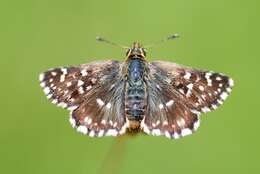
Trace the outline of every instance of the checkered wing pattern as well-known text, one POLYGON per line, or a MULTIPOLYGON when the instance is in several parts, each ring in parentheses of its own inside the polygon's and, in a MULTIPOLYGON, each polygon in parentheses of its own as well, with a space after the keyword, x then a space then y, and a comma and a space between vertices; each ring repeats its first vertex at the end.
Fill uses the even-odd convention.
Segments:
POLYGON ((157 62, 153 62, 148 65, 149 72, 146 78, 148 95, 148 104, 147 113, 141 125, 141 126, 146 133, 154 135, 164 135, 170 138, 178 138, 192 133, 199 127, 199 117, 202 112, 208 112, 215 109, 222 104, 231 91, 233 84, 233 80, 223 74, 200 70, 198 70, 172 63, 160 61, 157 62))
POLYGON ((82 133, 92 137, 97 136, 116 136, 125 133, 126 129, 126 121, 124 117, 124 108, 123 104, 124 96, 124 81, 122 73, 122 68, 123 64, 117 61, 105 61, 81 65, 80 66, 56 68, 43 73, 40 76, 41 86, 48 99, 59 106, 71 110, 70 121, 72 126, 82 133))

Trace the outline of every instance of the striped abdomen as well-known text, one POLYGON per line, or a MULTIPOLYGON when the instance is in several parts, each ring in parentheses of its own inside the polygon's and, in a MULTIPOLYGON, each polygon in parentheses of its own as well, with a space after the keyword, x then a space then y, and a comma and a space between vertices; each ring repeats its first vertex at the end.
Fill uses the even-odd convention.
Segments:
POLYGON ((143 119, 147 103, 146 102, 146 95, 145 84, 143 80, 143 75, 145 70, 143 61, 139 59, 133 59, 129 61, 128 70, 128 80, 126 85, 125 104, 125 112, 128 119, 129 120, 133 122, 136 122, 138 128, 138 123, 143 119))

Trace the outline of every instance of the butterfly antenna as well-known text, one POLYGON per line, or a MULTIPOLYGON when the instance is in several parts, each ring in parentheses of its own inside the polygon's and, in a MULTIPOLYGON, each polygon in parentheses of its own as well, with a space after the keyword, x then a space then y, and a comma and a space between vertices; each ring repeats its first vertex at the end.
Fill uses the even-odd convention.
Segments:
POLYGON ((111 45, 112 45, 122 48, 126 49, 129 48, 129 47, 118 44, 105 39, 105 38, 98 36, 96 38, 97 41, 107 43, 111 45))
POLYGON ((176 34, 172 35, 168 37, 153 44, 145 46, 145 48, 150 48, 161 44, 167 41, 175 39, 180 37, 179 34, 176 34))

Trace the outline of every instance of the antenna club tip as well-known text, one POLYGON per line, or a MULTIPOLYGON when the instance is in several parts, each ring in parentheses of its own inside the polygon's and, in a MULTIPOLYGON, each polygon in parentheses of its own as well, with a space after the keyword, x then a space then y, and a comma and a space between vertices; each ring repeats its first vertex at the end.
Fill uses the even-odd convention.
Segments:
POLYGON ((168 39, 172 39, 179 38, 181 36, 179 34, 175 34, 173 35, 168 37, 168 39))
POLYGON ((103 41, 104 39, 102 37, 98 36, 96 36, 96 40, 99 41, 103 41))

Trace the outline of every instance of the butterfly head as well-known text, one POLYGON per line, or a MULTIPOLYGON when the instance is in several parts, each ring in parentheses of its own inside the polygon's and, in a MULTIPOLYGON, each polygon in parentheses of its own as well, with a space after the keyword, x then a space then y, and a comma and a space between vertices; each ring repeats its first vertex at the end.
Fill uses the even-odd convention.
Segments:
POLYGON ((126 55, 128 59, 137 59, 135 58, 144 59, 146 56, 146 50, 142 47, 140 43, 136 42, 134 42, 131 48, 127 49, 126 55))

